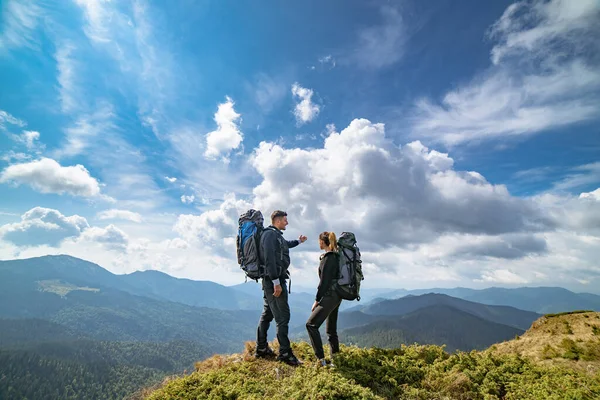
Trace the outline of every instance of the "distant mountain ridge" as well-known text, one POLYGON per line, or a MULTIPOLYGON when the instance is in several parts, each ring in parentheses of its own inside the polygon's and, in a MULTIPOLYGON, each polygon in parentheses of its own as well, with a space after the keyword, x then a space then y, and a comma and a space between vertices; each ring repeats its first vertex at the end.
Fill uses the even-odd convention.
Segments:
POLYGON ((504 288, 493 287, 484 289, 454 288, 449 289, 441 288, 410 290, 401 289, 389 291, 379 296, 384 298, 393 299, 411 295, 420 295, 430 293, 444 294, 450 296, 488 305, 505 305, 528 311, 536 312, 541 314, 550 313, 566 312, 575 310, 586 309, 600 311, 600 295, 588 293, 575 293, 561 287, 536 287, 504 288))
POLYGON ((62 255, 58 256, 46 256, 22 260, 0 261, 0 277, 9 271, 14 279, 43 280, 60 279, 76 285, 109 288, 115 289, 135 295, 176 302, 198 307, 207 307, 226 310, 255 309, 262 307, 253 296, 210 281, 198 281, 176 278, 159 271, 137 271, 131 274, 119 275, 113 274, 96 264, 70 256, 62 255))
POLYGON ((445 304, 433 304, 402 315, 375 319, 374 321, 364 325, 343 330, 341 335, 347 342, 364 347, 373 347, 394 348, 404 344, 428 344, 445 345, 448 351, 462 350, 467 351, 484 349, 495 343, 510 339, 522 334, 524 330, 490 321, 470 313, 445 304))
POLYGON ((351 310, 374 316, 385 316, 404 315, 426 307, 437 305, 446 305, 471 314, 489 321, 518 328, 523 330, 528 329, 532 322, 539 318, 540 314, 507 306, 494 306, 486 305, 441 294, 430 293, 418 296, 407 296, 399 299, 391 300, 384 300, 371 304, 360 307, 356 307, 351 310))

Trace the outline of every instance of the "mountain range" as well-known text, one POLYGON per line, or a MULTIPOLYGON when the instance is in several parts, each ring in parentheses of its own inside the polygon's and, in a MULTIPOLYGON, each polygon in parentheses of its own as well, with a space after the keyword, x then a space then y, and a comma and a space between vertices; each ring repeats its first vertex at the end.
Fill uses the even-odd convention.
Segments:
MULTIPOLYGON (((73 377, 79 382, 70 386, 92 398, 109 386, 116 399, 138 386, 153 384, 168 374, 177 373, 192 367, 193 362, 213 354, 239 351, 246 341, 253 341, 257 323, 263 303, 261 285, 253 282, 228 287, 212 282, 175 278, 157 271, 141 271, 123 275, 116 275, 95 264, 69 256, 46 256, 31 259, 0 261, 0 360, 0 375, 18 376, 36 366, 43 366, 34 380, 38 386, 29 396, 34 398, 73 377)), ((519 335, 539 316, 539 310, 568 311, 575 309, 600 309, 600 296, 573 293, 561 288, 484 289, 434 289, 412 291, 365 288, 362 302, 344 302, 340 315, 339 328, 342 341, 363 346, 392 347, 413 342, 444 345, 448 351, 480 349, 519 335)), ((309 288, 295 287, 289 297, 292 311, 291 329, 294 337, 306 339, 304 325, 315 296, 309 288)), ((270 332, 271 340, 275 337, 274 323, 270 332)))

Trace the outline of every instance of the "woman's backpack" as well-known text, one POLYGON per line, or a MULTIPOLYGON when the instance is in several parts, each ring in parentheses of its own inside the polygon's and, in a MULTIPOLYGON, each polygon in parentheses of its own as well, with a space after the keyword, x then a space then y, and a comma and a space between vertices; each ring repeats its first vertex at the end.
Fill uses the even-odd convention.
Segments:
POLYGON ((360 288, 361 282, 364 278, 362 270, 362 264, 360 251, 356 243, 356 239, 354 234, 350 232, 343 232, 339 237, 338 241, 340 264, 338 279, 335 285, 335 290, 341 298, 350 301, 355 300, 360 301, 360 288))

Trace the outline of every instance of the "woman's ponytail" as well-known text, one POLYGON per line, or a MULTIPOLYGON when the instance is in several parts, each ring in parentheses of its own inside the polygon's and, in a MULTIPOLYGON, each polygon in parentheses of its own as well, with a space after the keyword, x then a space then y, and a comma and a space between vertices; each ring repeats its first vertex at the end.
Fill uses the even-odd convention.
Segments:
POLYGON ((329 244, 331 252, 332 251, 338 251, 337 239, 335 233, 333 232, 329 232, 328 236, 329 240, 329 244))
POLYGON ((338 251, 337 239, 336 236, 334 232, 330 232, 324 231, 326 232, 322 232, 319 236, 319 239, 322 240, 329 249, 329 251, 338 251))

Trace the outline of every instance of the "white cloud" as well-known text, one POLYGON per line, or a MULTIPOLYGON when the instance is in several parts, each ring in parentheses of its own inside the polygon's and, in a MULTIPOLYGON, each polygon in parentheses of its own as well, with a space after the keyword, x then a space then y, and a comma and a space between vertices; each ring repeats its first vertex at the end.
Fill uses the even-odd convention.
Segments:
POLYGON ((3 170, 0 176, 0 183, 13 182, 17 184, 26 184, 43 193, 54 193, 61 194, 66 193, 74 196, 91 197, 100 195, 100 188, 97 180, 90 175, 87 169, 83 166, 79 165, 64 167, 54 160, 47 158, 42 159, 26 163, 12 165, 3 170))
POLYGON ((33 48, 39 45, 35 36, 35 31, 39 23, 41 15, 41 8, 33 1, 7 0, 2 8, 2 20, 0 24, 0 52, 21 47, 28 47, 33 48))
POLYGON ((226 238, 230 238, 236 235, 237 225, 237 221, 240 214, 250 208, 250 204, 242 200, 237 200, 234 194, 227 194, 218 209, 210 210, 206 211, 199 215, 183 214, 179 216, 173 230, 189 243, 198 243, 199 241, 205 243, 217 243, 222 244, 222 240, 226 238))
POLYGON ((69 112, 81 108, 81 96, 78 92, 78 86, 76 82, 77 78, 76 71, 76 61, 72 54, 75 50, 74 46, 69 43, 58 48, 55 55, 58 74, 57 78, 59 86, 59 95, 63 112, 69 112))
POLYGON ((566 231, 573 232, 580 234, 588 234, 600 236, 600 209, 596 201, 590 201, 595 194, 595 192, 587 193, 582 196, 564 195, 559 195, 551 193, 545 193, 533 198, 546 212, 546 213, 553 222, 554 225, 566 231))
POLYGON ((98 42, 109 42, 111 39, 110 33, 111 35, 110 23, 115 16, 116 13, 111 9, 105 6, 106 2, 103 0, 75 0, 76 3, 83 9, 87 24, 84 29, 87 36, 92 40, 98 42))
POLYGON ((396 8, 389 6, 382 6, 380 12, 383 20, 381 24, 363 29, 359 31, 358 42, 349 60, 362 68, 375 69, 388 67, 398 62, 404 56, 404 49, 407 37, 404 21, 400 13, 396 8))
POLYGON ((82 232, 80 237, 75 240, 75 243, 79 244, 87 242, 97 244, 107 249, 122 252, 126 252, 129 241, 129 237, 121 230, 112 224, 105 228, 91 227, 82 232))
POLYGON ((453 160, 447 155, 427 148, 417 141, 400 148, 386 138, 383 124, 374 124, 364 119, 356 119, 340 133, 330 132, 322 149, 286 149, 276 144, 263 142, 256 150, 251 163, 262 177, 262 182, 254 189, 255 205, 268 210, 286 207, 294 220, 301 220, 315 235, 325 224, 332 230, 361 230, 363 239, 374 246, 385 246, 396 243, 410 244, 430 241, 442 233, 457 232, 476 234, 501 234, 536 230, 550 222, 533 201, 512 197, 504 185, 492 185, 476 172, 452 170, 453 160))
POLYGON ((21 218, 21 222, 9 224, 0 227, 0 236, 4 241, 8 241, 18 246, 36 246, 45 244, 56 247, 65 239, 71 237, 78 237, 82 231, 89 227, 86 219, 77 215, 66 217, 56 210, 39 207, 35 207, 24 214, 21 218))
POLYGON ((21 134, 17 135, 18 134, 11 134, 10 137, 16 142, 20 144, 25 146, 29 150, 36 150, 44 148, 44 146, 39 144, 40 133, 36 131, 30 131, 24 130, 21 134))
MULTIPOLYGON (((73 125, 66 129, 66 142, 60 150, 56 151, 56 157, 75 156, 93 147, 97 149, 111 140, 117 140, 124 141, 115 137, 114 134, 116 127, 112 121, 114 114, 112 105, 105 103, 101 103, 94 112, 89 114, 85 113, 81 113, 73 125)), ((119 154, 117 152, 112 154, 119 154)), ((118 147, 123 148, 124 146, 118 147)))
POLYGON ((170 177, 166 176, 165 179, 171 183, 175 183, 177 180, 177 178, 175 177, 170 177))
POLYGON ((589 199, 593 200, 600 201, 600 188, 599 188, 595 190, 594 191, 585 193, 581 193, 579 197, 582 199, 589 199))
POLYGON ((498 270, 487 271, 482 274, 482 281, 492 283, 515 284, 522 284, 527 283, 527 280, 513 272, 506 269, 496 269, 498 270))
POLYGON ((0 238, 5 242, 13 244, 23 251, 34 248, 45 254, 63 246, 75 245, 85 249, 88 244, 96 244, 108 250, 116 250, 122 252, 126 250, 129 242, 128 236, 114 225, 110 225, 105 228, 90 227, 86 219, 78 215, 66 216, 57 210, 40 207, 35 207, 22 215, 20 222, 7 224, 0 227, 0 238))
POLYGON ((336 61, 334 57, 330 54, 319 58, 318 61, 321 65, 326 66, 330 69, 332 69, 336 67, 336 61))
POLYGON ((181 201, 185 204, 190 204, 194 202, 195 198, 195 196, 193 195, 182 195, 181 197, 181 201))
POLYGON ((142 216, 138 213, 126 210, 114 209, 108 209, 110 210, 105 210, 97 214, 97 218, 102 220, 113 219, 128 220, 134 222, 142 222, 142 216))
POLYGON ((21 153, 12 150, 8 152, 3 154, 0 158, 0 160, 2 160, 10 164, 10 163, 17 162, 22 162, 28 160, 32 158, 29 154, 21 153))
POLYGON ((490 36, 499 38, 500 42, 492 50, 492 60, 496 65, 505 58, 512 56, 519 56, 524 52, 536 54, 545 58, 549 46, 553 45, 553 41, 576 43, 580 46, 591 44, 597 46, 593 41, 597 40, 587 34, 591 31, 598 33, 598 18, 600 18, 600 4, 595 0, 583 0, 577 1, 561 0, 543 1, 537 0, 529 3, 521 2, 515 3, 508 7, 502 16, 491 28, 490 36))
POLYGON ((180 238, 173 238, 175 239, 170 239, 166 241, 165 242, 165 246, 170 249, 181 249, 179 250, 190 248, 189 243, 184 240, 180 238))
POLYGON ((0 111, 0 128, 4 128, 6 122, 7 123, 21 127, 27 126, 25 122, 13 116, 5 111, 1 110, 0 111))
POLYGON ((320 107, 312 102, 313 90, 301 87, 298 83, 294 83, 291 90, 293 95, 301 101, 295 105, 294 113, 296 120, 299 125, 312 121, 319 113, 320 107))
POLYGON ((598 14, 596 1, 569 2, 556 0, 548 2, 535 1, 528 3, 518 3, 509 7, 504 15, 492 28, 492 37, 499 40, 499 44, 494 47, 492 61, 496 63, 485 72, 468 83, 446 94, 439 105, 425 98, 417 102, 412 129, 415 136, 450 145, 516 136, 529 135, 559 127, 600 118, 600 66, 597 59, 589 56, 600 49, 600 28, 590 22, 598 14))
POLYGON ((213 118, 217 124, 217 130, 211 132, 206 135, 207 147, 206 146, 205 157, 213 159, 222 156, 227 157, 230 151, 239 147, 243 140, 243 133, 239 130, 238 121, 241 116, 234 109, 234 103, 232 99, 227 97, 225 103, 219 104, 218 109, 213 118))
POLYGON ((21 135, 23 142, 26 146, 29 149, 33 149, 35 146, 35 141, 39 140, 40 136, 39 132, 35 131, 23 131, 22 135, 21 135))

